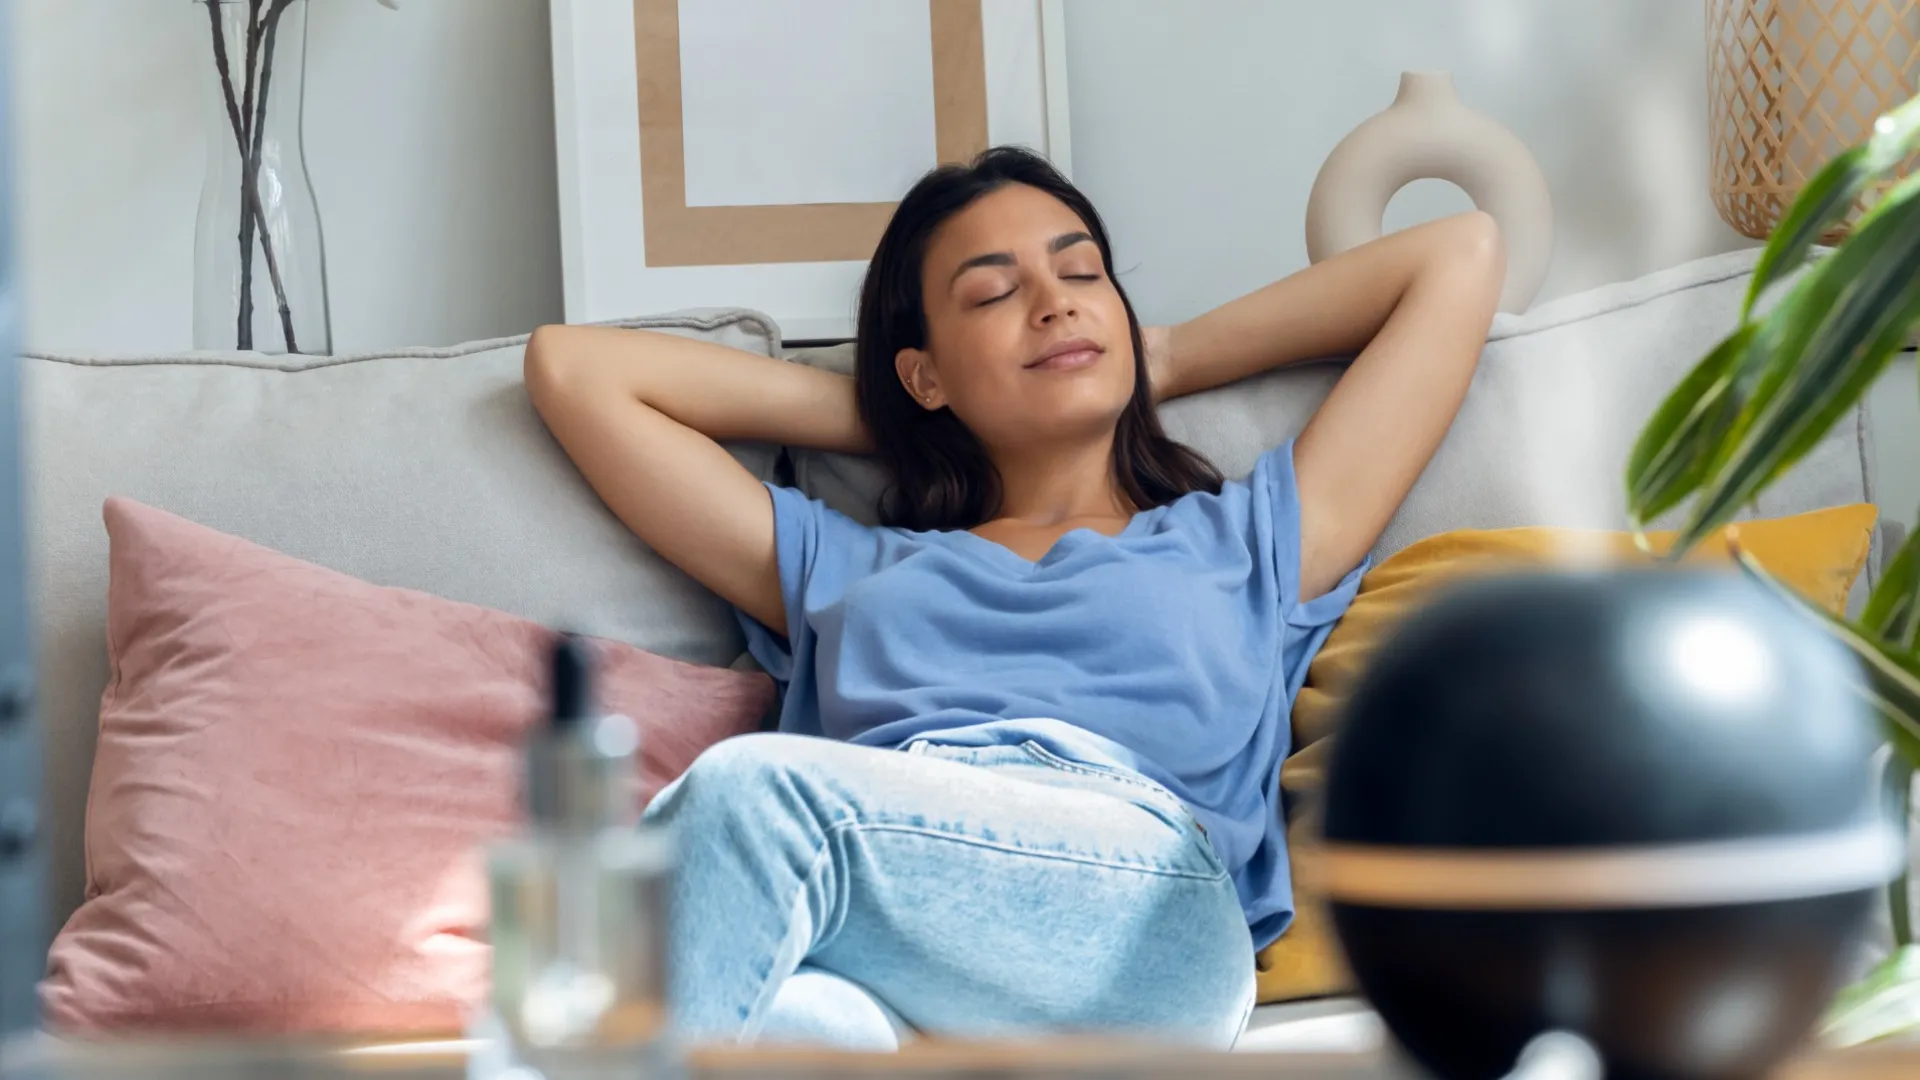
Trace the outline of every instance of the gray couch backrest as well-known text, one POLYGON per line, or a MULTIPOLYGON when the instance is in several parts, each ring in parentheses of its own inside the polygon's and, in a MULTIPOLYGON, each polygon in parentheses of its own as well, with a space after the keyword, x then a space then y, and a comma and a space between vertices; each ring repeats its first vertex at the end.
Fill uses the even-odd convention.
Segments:
MULTIPOLYGON (((451 348, 318 358, 223 354, 117 358, 28 357, 23 363, 30 553, 35 603, 53 918, 62 924, 84 892, 83 823, 101 693, 109 676, 105 642, 107 543, 100 510, 107 495, 124 495, 261 544, 381 584, 404 586, 622 640, 675 658, 726 666, 741 653, 743 641, 727 606, 640 544, 598 501, 534 414, 521 383, 524 336, 451 348)), ((632 322, 774 355, 778 332, 762 315, 727 310, 632 322)), ((774 447, 736 447, 736 456, 759 476, 772 477, 774 447)))
MULTIPOLYGON (((370 581, 414 588, 608 636, 675 657, 724 666, 737 658, 742 642, 725 605, 640 545, 598 502, 535 417, 519 381, 524 337, 454 347, 319 359, 217 354, 121 358, 29 357, 24 364, 31 540, 56 922, 63 922, 84 891, 83 820, 100 695, 108 676, 104 640, 107 558, 100 504, 118 493, 370 581)), ((1538 524, 1617 528, 1623 524, 1622 466, 1635 432, 1663 395, 1733 323, 1752 252, 1700 262, 1498 320, 1462 416, 1380 543, 1380 556, 1445 529, 1538 524)), ((1334 364, 1290 368, 1166 406, 1167 428, 1238 477, 1260 452, 1299 430, 1339 373, 1334 364)), ((1871 432, 1859 411, 1755 508, 1768 516, 1873 499, 1871 432)), ((863 460, 790 451, 799 484, 857 517, 870 517, 877 479, 863 460)), ((683 314, 635 322, 773 355, 777 332, 761 315, 734 311, 683 314)), ((739 446, 735 455, 763 479, 775 475, 775 449, 739 446)), ((805 354, 805 362, 845 366, 845 348, 805 354)))

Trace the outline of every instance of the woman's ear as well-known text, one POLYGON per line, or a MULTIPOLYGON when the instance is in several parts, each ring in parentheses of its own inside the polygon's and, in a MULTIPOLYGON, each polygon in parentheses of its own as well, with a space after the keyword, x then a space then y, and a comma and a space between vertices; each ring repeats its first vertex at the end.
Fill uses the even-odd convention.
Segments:
POLYGON ((945 407, 946 399, 941 389, 928 352, 918 348, 902 348, 896 354, 896 371, 908 395, 929 411, 945 407))

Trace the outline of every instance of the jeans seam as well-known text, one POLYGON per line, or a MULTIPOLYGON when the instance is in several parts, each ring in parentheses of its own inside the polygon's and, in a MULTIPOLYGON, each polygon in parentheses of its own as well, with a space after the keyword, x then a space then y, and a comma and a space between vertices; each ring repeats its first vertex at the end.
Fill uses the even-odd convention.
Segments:
MULTIPOLYGON (((1141 790, 1154 797, 1154 803, 1159 809, 1134 802, 1176 830, 1182 826, 1161 816, 1167 811, 1163 803, 1172 803, 1171 812, 1191 825, 1200 834, 1194 838, 1217 877, 1226 879, 1231 875, 1196 816, 1181 798, 1165 786, 1143 777, 1130 776, 1118 768, 1093 766, 1073 761, 1051 752, 1035 740, 1027 739, 1018 744, 1003 744, 1010 748, 1016 748, 1040 765, 1058 771, 1100 781, 1114 781, 1141 790)), ((921 738, 910 741, 904 749, 909 753, 922 754, 929 740, 921 738)))
POLYGON ((1114 769, 1106 768, 1097 768, 1068 760, 1050 752, 1033 740, 1027 740, 1020 745, 1022 749, 1046 765, 1091 778, 1113 780, 1140 788, 1154 794, 1169 797, 1184 805, 1175 794, 1163 786, 1149 781, 1128 776, 1114 769))
POLYGON ((1220 882, 1229 878, 1225 872, 1200 872, 1153 865, 1120 862, 1067 852, 1047 851, 924 826, 854 821, 846 821, 829 826, 829 832, 856 831, 901 833, 942 840, 1018 855, 1074 863, 1098 868, 1207 882, 1220 882))
POLYGON ((1097 768, 1068 760, 1050 752, 1033 740, 1026 740, 1020 747, 1037 760, 1048 766, 1094 779, 1109 779, 1134 786, 1172 802, 1180 815, 1187 819, 1201 834, 1198 841, 1210 861, 1217 866, 1222 876, 1228 876, 1225 866, 1193 812, 1179 796, 1162 785, 1143 778, 1130 777, 1114 769, 1097 768))
POLYGON ((1250 976, 1248 990, 1245 1002, 1242 1008, 1239 1022, 1228 1045, 1228 1050, 1231 1051, 1237 1047, 1240 1041, 1245 1035, 1252 1016, 1259 1003, 1257 976, 1250 976))
MULTIPOLYGON (((792 972, 777 980, 772 978, 771 960, 767 970, 760 975, 762 985, 753 1002, 743 1008, 741 1017, 742 1031, 741 1041, 745 1042, 757 1034, 764 1023, 766 1011, 777 994, 779 986, 792 972)), ((831 835, 836 829, 829 826, 828 833, 807 872, 799 881, 799 888, 794 900, 795 904, 804 903, 808 890, 812 888, 823 867, 830 863, 832 854, 831 835)), ((807 958, 820 949, 838 933, 838 925, 832 934, 825 933, 825 926, 815 926, 815 939, 801 951, 797 964, 804 964, 807 958)))

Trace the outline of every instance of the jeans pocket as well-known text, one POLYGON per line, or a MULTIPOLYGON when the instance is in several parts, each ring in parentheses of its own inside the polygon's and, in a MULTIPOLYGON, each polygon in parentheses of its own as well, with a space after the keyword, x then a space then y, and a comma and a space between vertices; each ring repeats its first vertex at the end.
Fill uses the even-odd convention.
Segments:
POLYGON ((1071 760, 1054 753, 1036 741, 1027 740, 1018 747, 1035 762, 1048 768, 1112 785, 1114 795, 1154 814, 1171 827, 1188 834, 1220 874, 1227 872, 1203 827, 1184 801, 1172 791, 1140 774, 1114 766, 1071 760))
POLYGON ((1065 758, 1049 750, 1037 741, 1028 740, 1020 744, 1020 750, 1039 763, 1061 771, 1112 781, 1139 789, 1159 799, 1184 806, 1183 802, 1172 791, 1140 774, 1111 765, 1095 764, 1065 758))
POLYGON ((1019 747, 1008 745, 992 745, 980 746, 944 743, 924 738, 912 740, 901 747, 902 753, 985 768, 1030 763, 1030 757, 1019 747))

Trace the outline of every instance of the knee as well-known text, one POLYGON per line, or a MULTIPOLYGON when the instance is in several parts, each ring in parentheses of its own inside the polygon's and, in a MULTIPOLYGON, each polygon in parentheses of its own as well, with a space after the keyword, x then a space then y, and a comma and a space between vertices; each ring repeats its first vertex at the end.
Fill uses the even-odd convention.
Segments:
POLYGON ((806 767, 815 738, 775 733, 749 733, 724 740, 703 752, 671 787, 661 793, 647 813, 653 819, 670 818, 680 824, 709 823, 716 819, 754 815, 762 797, 788 786, 795 771, 806 767))
POLYGON ((734 792, 763 783, 771 778, 803 766, 813 755, 809 752, 823 741, 811 737, 778 733, 748 733, 723 740, 704 751, 687 770, 688 784, 734 792))
POLYGON ((895 1012, 862 986, 833 974, 803 966, 783 982, 761 1018, 759 1031, 754 1041, 762 1045, 787 1046, 817 1046, 860 1052, 893 1052, 912 1039, 911 1030, 895 1012))

